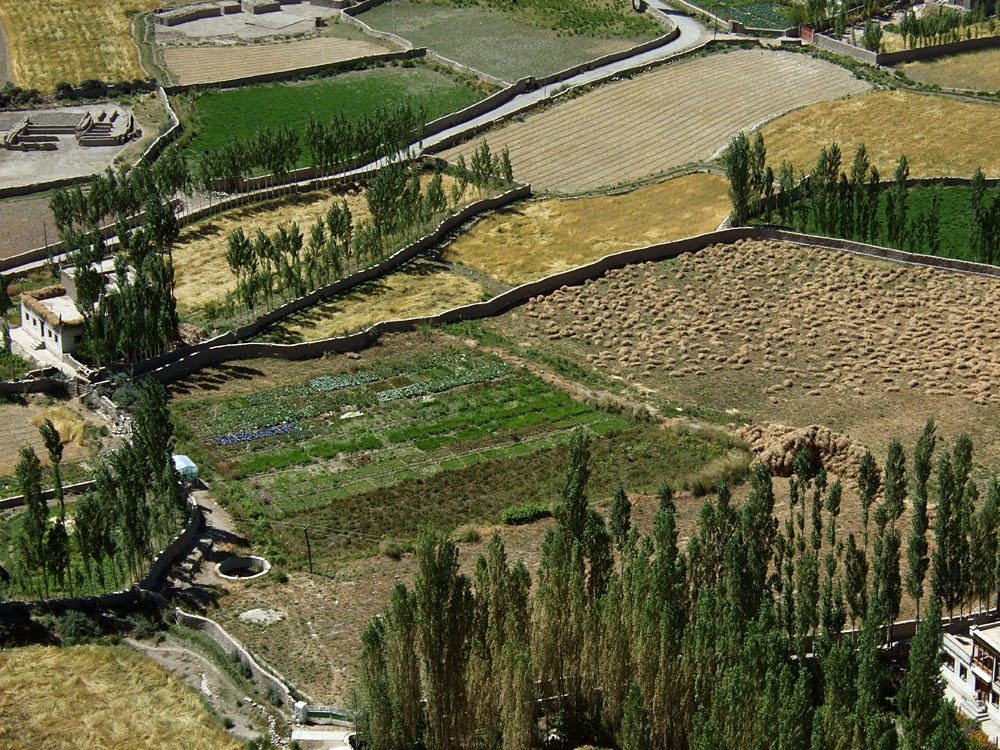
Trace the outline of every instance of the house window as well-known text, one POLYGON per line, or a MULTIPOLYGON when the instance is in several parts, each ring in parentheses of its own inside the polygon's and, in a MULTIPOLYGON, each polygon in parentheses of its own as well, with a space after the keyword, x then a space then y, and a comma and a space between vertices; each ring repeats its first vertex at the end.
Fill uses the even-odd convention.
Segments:
POLYGON ((955 672, 955 661, 951 658, 947 658, 944 662, 944 666, 950 671, 955 672))
POLYGON ((59 343, 59 334, 57 333, 54 338, 55 342, 58 343, 59 343))
POLYGON ((990 695, 990 702, 995 706, 1000 706, 1000 696, 996 691, 992 691, 990 695))
POLYGON ((959 671, 959 675, 962 680, 966 680, 967 678, 967 673, 968 675, 967 668, 963 665, 961 665, 959 671))

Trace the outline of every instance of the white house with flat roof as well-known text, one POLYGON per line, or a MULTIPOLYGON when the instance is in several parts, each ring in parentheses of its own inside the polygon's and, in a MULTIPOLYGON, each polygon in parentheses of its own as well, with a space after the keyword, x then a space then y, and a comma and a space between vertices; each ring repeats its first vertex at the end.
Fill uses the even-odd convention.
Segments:
POLYGON ((83 332, 84 320, 73 299, 66 293, 66 289, 61 284, 21 293, 21 332, 25 334, 34 349, 44 349, 59 356, 73 353, 83 332))
POLYGON ((945 633, 943 637, 944 650, 942 668, 947 694, 955 700, 958 707, 963 713, 979 722, 983 731, 995 745, 1000 737, 1000 662, 1000 622, 971 628, 968 636, 945 633))

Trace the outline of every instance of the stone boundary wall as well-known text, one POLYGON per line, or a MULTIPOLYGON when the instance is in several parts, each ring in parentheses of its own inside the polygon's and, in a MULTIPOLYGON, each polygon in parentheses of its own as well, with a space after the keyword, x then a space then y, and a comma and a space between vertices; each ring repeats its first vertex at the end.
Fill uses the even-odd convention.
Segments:
POLYGON ((410 41, 390 32, 381 31, 373 28, 354 16, 371 7, 381 4, 386 0, 367 0, 355 6, 343 10, 340 17, 342 21, 362 31, 368 35, 400 46, 404 49, 412 49, 413 45, 410 41))
MULTIPOLYGON (((64 486, 63 489, 64 495, 71 495, 85 492, 93 488, 96 484, 93 479, 84 481, 64 486)), ((15 495, 0 499, 0 510, 5 510, 22 506, 24 503, 24 495, 15 495)), ((55 498, 55 491, 53 487, 42 491, 42 499, 47 501, 55 498)))
MULTIPOLYGON (((523 93, 532 90, 534 78, 526 77, 479 101, 474 103, 463 109, 442 116, 426 124, 423 133, 423 138, 426 139, 457 125, 474 119, 507 103, 523 93)), ((428 54, 433 57, 433 52, 428 54)))
POLYGON ((493 317, 523 304, 533 297, 550 294, 563 287, 579 285, 602 276, 609 271, 635 264, 667 260, 717 244, 730 244, 743 240, 772 240, 847 252, 883 260, 1000 278, 1000 268, 976 263, 916 254, 859 243, 767 228, 740 227, 720 230, 680 240, 652 245, 609 255, 594 262, 517 287, 484 302, 470 304, 427 317, 380 322, 358 333, 300 344, 246 343, 223 343, 207 347, 150 371, 151 376, 164 383, 180 379, 206 366, 234 360, 272 357, 291 360, 314 358, 328 353, 343 353, 359 351, 373 345, 382 334, 411 331, 422 325, 435 325, 493 317))
POLYGON ((675 7, 684 12, 697 18, 699 17, 706 18, 724 28, 728 33, 734 29, 732 23, 684 0, 664 0, 670 5, 675 7))
POLYGON ((431 50, 428 50, 428 57, 438 64, 448 67, 459 72, 477 77, 491 84, 503 87, 510 86, 509 82, 472 67, 463 64, 451 59, 431 50))
POLYGON ((973 51, 1000 47, 1000 36, 990 36, 892 52, 875 53, 833 38, 825 34, 815 33, 813 43, 820 48, 838 54, 843 55, 873 66, 893 66, 909 62, 973 51))
POLYGON ((159 86, 157 92, 168 115, 171 125, 148 147, 139 160, 145 162, 149 165, 174 141, 181 132, 182 126, 179 119, 170 104, 164 87, 159 86))
POLYGON ((167 94, 174 95, 192 91, 233 88, 290 80, 312 75, 327 74, 383 63, 422 57, 426 54, 427 50, 409 45, 402 50, 375 54, 339 61, 335 61, 291 69, 204 83, 178 84, 163 87, 167 94))
POLYGON ((133 375, 141 375, 178 361, 190 361, 202 352, 223 345, 238 343, 254 336, 267 327, 295 313, 308 308, 323 300, 383 276, 396 270, 441 241, 449 234, 470 219, 483 213, 497 209, 516 201, 531 197, 530 185, 521 185, 494 197, 474 202, 441 221, 433 231, 397 251, 385 260, 350 276, 319 288, 303 296, 289 301, 248 324, 230 332, 188 348, 171 351, 135 364, 131 369, 133 375))
POLYGON ((166 606, 166 600, 152 590, 166 571, 179 557, 187 552, 201 528, 202 516, 200 507, 189 496, 188 501, 188 516, 183 528, 156 557, 145 575, 129 589, 95 596, 26 601, 16 601, 0 602, 0 617, 26 617, 34 613, 61 613, 71 609, 92 612, 104 610, 127 610, 144 603, 152 603, 158 606, 166 606))
POLYGON ((177 624, 203 633, 216 643, 227 653, 237 652, 243 661, 250 667, 255 681, 269 685, 276 689, 281 696, 285 707, 291 711, 296 699, 293 695, 288 682, 268 665, 266 666, 220 625, 213 620, 202 616, 188 613, 179 608, 174 608, 174 619, 177 624))
POLYGON ((91 179, 92 175, 82 176, 22 185, 0 188, 0 199, 28 195, 37 192, 42 192, 89 182, 91 179))
POLYGON ((63 393, 67 392, 67 384, 64 380, 50 377, 43 377, 30 379, 0 382, 0 395, 14 395, 34 393, 44 393, 48 394, 63 393))

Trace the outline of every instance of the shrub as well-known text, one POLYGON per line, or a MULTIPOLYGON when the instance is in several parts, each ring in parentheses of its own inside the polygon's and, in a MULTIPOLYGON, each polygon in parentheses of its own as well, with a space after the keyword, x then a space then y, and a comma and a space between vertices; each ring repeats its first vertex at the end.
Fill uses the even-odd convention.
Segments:
POLYGON ((500 515, 501 522, 508 525, 521 525, 531 523, 541 519, 551 517, 552 513, 548 503, 536 502, 510 506, 502 511, 500 515))
POLYGON ((481 541, 481 535, 477 527, 471 524, 466 524, 455 530, 454 537, 457 542, 464 543, 475 543, 481 541))
POLYGON ((68 610, 54 621, 54 629, 60 640, 67 645, 74 645, 87 642, 101 635, 101 627, 96 621, 84 612, 77 610, 68 610))
POLYGON ((268 701, 275 706, 281 706, 284 702, 282 693, 274 684, 268 683, 265 695, 268 701))
POLYGON ((401 559, 403 552, 402 548, 397 542, 390 540, 381 540, 378 548, 380 556, 381 555, 397 561, 401 559))

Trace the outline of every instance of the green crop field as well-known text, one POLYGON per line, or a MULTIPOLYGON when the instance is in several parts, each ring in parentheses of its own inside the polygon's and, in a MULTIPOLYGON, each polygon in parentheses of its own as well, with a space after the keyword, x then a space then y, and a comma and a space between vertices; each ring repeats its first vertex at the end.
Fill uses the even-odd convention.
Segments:
MULTIPOLYGON (((353 72, 332 77, 292 84, 271 84, 224 91, 212 91, 197 95, 189 107, 189 120, 196 133, 185 152, 195 160, 201 152, 217 148, 234 139, 249 139, 260 128, 287 125, 303 133, 311 115, 325 121, 337 112, 353 120, 382 108, 409 100, 415 106, 423 107, 428 121, 470 105, 479 99, 482 92, 422 64, 408 68, 402 66, 353 72)), ((308 165, 308 156, 304 148, 297 167, 308 165)))
POLYGON ((495 523, 505 506, 555 498, 565 460, 565 447, 573 430, 584 427, 595 437, 595 469, 603 476, 601 487, 621 481, 637 490, 651 490, 664 468, 681 479, 724 455, 732 446, 674 432, 582 403, 496 357, 471 351, 440 348, 427 354, 380 358, 358 371, 335 371, 318 363, 311 378, 249 393, 177 401, 173 407, 176 421, 187 426, 181 447, 217 473, 216 489, 239 514, 262 523, 279 554, 302 561, 301 526, 308 524, 320 555, 371 550, 381 538, 412 539, 424 523, 448 530, 470 521, 495 523))
POLYGON ((769 2, 758 2, 738 0, 696 0, 694 4, 722 18, 727 18, 740 22, 749 27, 769 29, 784 29, 792 25, 791 19, 788 7, 779 3, 769 2))
MULTIPOLYGON (((661 28, 654 24, 625 24, 620 27, 610 24, 579 25, 581 29, 592 28, 592 33, 577 33, 544 21, 533 23, 530 14, 514 11, 523 5, 508 5, 509 12, 489 7, 456 7, 446 4, 411 2, 394 2, 379 6, 363 14, 361 19, 375 28, 392 32, 419 46, 426 46, 445 56, 510 82, 529 75, 546 75, 603 55, 630 47, 661 32, 661 28)), ((627 16, 628 21, 647 21, 640 16, 627 16)), ((570 22, 570 14, 566 14, 564 21, 570 22)))

